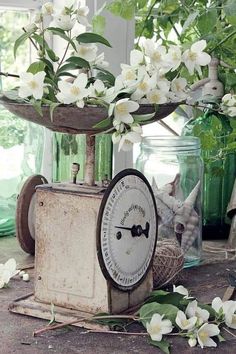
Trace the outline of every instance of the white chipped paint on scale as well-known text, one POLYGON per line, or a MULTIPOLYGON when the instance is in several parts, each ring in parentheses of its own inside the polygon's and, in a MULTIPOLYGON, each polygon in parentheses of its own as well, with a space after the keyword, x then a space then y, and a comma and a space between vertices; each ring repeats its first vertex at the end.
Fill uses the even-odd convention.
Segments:
POLYGON ((139 177, 135 175, 127 175, 120 180, 115 186, 109 196, 105 205, 103 215, 101 226, 101 247, 104 264, 109 275, 116 284, 125 288, 129 288, 137 284, 144 276, 150 264, 155 246, 156 234, 156 220, 154 203, 149 189, 145 182, 139 177), (139 236, 132 236, 131 230, 122 229, 125 227, 130 228, 135 225, 145 229, 147 224, 149 225, 149 230, 146 237, 144 233, 139 236))

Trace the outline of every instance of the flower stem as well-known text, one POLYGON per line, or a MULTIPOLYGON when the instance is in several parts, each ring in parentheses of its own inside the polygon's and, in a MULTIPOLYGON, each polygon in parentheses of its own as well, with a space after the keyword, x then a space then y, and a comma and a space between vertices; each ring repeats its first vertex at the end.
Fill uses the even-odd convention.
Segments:
POLYGON ((87 134, 86 137, 86 157, 85 172, 84 181, 85 185, 92 186, 95 184, 94 178, 95 170, 95 137, 96 136, 87 134))
POLYGON ((216 50, 214 49, 217 49, 219 47, 234 35, 236 34, 236 30, 232 32, 218 43, 213 49, 209 51, 209 55, 210 54, 216 50))
MULTIPOLYGON (((38 48, 34 41, 33 41, 31 37, 29 37, 29 39, 32 44, 35 48, 37 51, 38 49, 38 48)), ((27 33, 27 32, 24 27, 22 28, 25 33, 27 33)))

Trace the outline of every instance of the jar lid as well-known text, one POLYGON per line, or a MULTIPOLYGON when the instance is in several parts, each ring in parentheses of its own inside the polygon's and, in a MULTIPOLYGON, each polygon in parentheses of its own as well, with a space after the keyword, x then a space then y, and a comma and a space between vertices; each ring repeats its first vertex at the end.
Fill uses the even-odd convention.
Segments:
POLYGON ((195 151, 200 149, 200 139, 196 137, 188 136, 148 136, 143 138, 142 143, 142 147, 146 149, 158 149, 158 150, 171 152, 176 151, 195 151))

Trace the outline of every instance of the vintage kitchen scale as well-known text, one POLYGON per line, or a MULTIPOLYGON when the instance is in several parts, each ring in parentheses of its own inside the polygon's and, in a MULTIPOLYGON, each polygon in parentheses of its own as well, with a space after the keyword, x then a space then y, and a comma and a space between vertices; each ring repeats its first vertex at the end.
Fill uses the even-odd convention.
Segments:
MULTIPOLYGON (((53 131, 72 134, 86 134, 86 160, 84 186, 77 183, 56 183, 48 184, 43 176, 37 175, 29 179, 24 186, 18 199, 17 214, 17 236, 23 249, 29 253, 35 253, 35 281, 34 294, 28 295, 13 302, 10 306, 10 311, 47 319, 51 319, 51 304, 55 304, 55 320, 60 322, 100 312, 119 313, 142 303, 149 295, 153 287, 152 264, 157 238, 157 212, 153 192, 146 178, 138 171, 132 169, 122 170, 111 182, 107 188, 94 186, 95 144, 95 134, 104 132, 97 124, 107 116, 107 109, 99 106, 85 106, 82 110, 72 105, 61 105, 55 109, 52 120, 49 106, 42 106, 42 116, 40 116, 30 104, 14 102, 3 96, 0 101, 10 112, 24 119, 46 127, 53 131)), ((161 106, 149 122, 162 119, 175 110, 178 104, 168 103, 161 106)), ((143 103, 135 114, 153 114, 153 105, 143 103)))
POLYGON ((17 300, 10 305, 10 311, 47 319, 51 317, 51 304, 55 304, 55 315, 58 322, 100 312, 119 313, 129 309, 143 302, 148 296, 152 290, 153 285, 152 270, 152 261, 155 250, 157 237, 157 214, 154 196, 151 188, 146 178, 139 171, 132 169, 126 169, 117 174, 107 187, 86 186, 78 183, 54 183, 48 184, 45 178, 39 175, 30 177, 26 182, 18 198, 17 213, 17 236, 23 249, 29 253, 34 253, 35 242, 35 286, 34 293, 17 300))

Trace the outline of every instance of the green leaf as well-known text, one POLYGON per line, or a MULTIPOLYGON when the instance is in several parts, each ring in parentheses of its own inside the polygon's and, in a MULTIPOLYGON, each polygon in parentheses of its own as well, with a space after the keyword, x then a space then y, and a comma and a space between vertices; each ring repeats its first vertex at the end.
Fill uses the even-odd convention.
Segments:
POLYGON ((41 117, 43 116, 41 104, 42 104, 41 100, 35 100, 33 97, 30 101, 30 102, 33 106, 35 110, 41 117))
POLYGON ((226 15, 226 17, 230 24, 235 25, 236 25, 236 4, 235 0, 228 0, 224 6, 223 7, 224 11, 226 15))
POLYGON ((166 304, 171 304, 175 306, 179 307, 184 296, 176 292, 169 293, 161 290, 156 290, 158 291, 153 291, 147 301, 148 303, 151 302, 156 302, 161 304, 165 303, 166 304))
POLYGON ((102 129, 109 127, 110 124, 111 126, 111 121, 110 117, 107 117, 107 118, 101 121, 95 125, 94 124, 93 128, 102 129))
POLYGON ((135 122, 140 123, 146 122, 150 120, 155 116, 156 112, 155 112, 148 114, 138 115, 133 114, 133 119, 134 117, 135 122))
POLYGON ((29 72, 33 74, 35 74, 41 71, 44 71, 45 67, 46 64, 44 62, 40 61, 36 62, 33 62, 29 67, 27 70, 27 72, 29 72))
POLYGON ((76 65, 76 68, 83 68, 90 69, 90 65, 89 62, 82 58, 76 56, 72 56, 70 57, 65 61, 71 63, 72 63, 76 65))
POLYGON ((201 33, 201 34, 205 35, 204 34, 212 33, 211 32, 214 28, 217 22, 217 10, 214 8, 210 9, 208 9, 205 13, 200 16, 197 22, 197 26, 201 33))
POLYGON ((52 49, 48 48, 46 48, 46 53, 47 51, 48 56, 53 62, 57 62, 59 59, 58 57, 52 49))
POLYGON ((217 337, 218 337, 219 342, 225 342, 226 341, 224 337, 223 336, 219 334, 217 337))
POLYGON ((23 33, 20 37, 18 37, 14 44, 14 56, 16 59, 16 54, 18 47, 22 44, 31 36, 32 32, 25 32, 27 33, 23 33))
POLYGON ((65 64, 59 68, 59 69, 56 74, 58 75, 56 76, 60 76, 66 72, 68 71, 66 70, 74 70, 78 69, 78 66, 75 64, 71 62, 66 64, 65 64))
POLYGON ((100 43, 105 45, 109 47, 111 47, 110 43, 102 36, 98 34, 90 32, 85 32, 76 37, 76 40, 80 43, 100 43))
POLYGON ((115 82, 115 78, 113 74, 107 71, 101 71, 97 73, 96 78, 97 79, 99 79, 104 82, 102 83, 107 83, 107 85, 112 86, 114 86, 115 82))
POLYGON ((67 36, 64 30, 58 28, 52 27, 48 27, 47 30, 54 34, 55 35, 56 35, 62 38, 71 44, 74 50, 76 51, 76 47, 74 41, 70 39, 71 38, 67 36))
POLYGON ((199 15, 199 11, 198 10, 194 12, 191 12, 184 23, 181 34, 181 37, 185 31, 191 26, 192 26, 195 20, 198 16, 199 15))
POLYGON ((53 115, 54 111, 56 108, 57 107, 61 104, 57 102, 51 102, 50 105, 50 118, 52 122, 53 120, 53 115))
POLYGON ((146 327, 147 322, 150 322, 151 318, 152 318, 153 314, 157 313, 161 315, 165 315, 165 318, 168 319, 173 323, 175 322, 175 319, 177 315, 178 309, 176 306, 169 304, 161 304, 159 303, 154 302, 143 305, 142 308, 141 306, 139 313, 142 324, 146 327))
POLYGON ((126 20, 130 20, 134 18, 136 5, 136 0, 115 0, 106 6, 106 9, 116 16, 119 16, 126 20))
POLYGON ((162 352, 166 354, 170 354, 170 349, 169 351, 170 345, 171 344, 167 341, 163 340, 158 342, 159 341, 154 341, 150 339, 149 342, 152 345, 159 348, 162 352))
POLYGON ((100 35, 103 35, 105 30, 106 24, 106 20, 104 16, 100 15, 95 15, 92 20, 93 32, 100 35))

